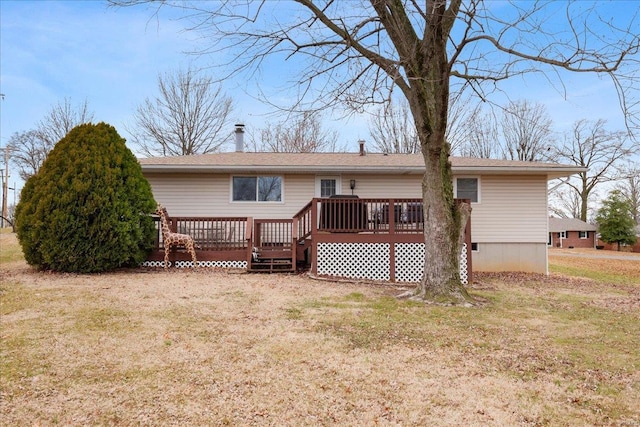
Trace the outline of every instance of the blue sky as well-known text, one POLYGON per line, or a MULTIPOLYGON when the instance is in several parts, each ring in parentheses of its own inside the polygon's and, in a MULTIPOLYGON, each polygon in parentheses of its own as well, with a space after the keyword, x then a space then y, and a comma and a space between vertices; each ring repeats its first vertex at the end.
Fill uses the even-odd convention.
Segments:
MULTIPOLYGON (((0 92, 6 96, 0 103, 0 146, 4 146, 13 133, 30 129, 57 103, 68 97, 75 104, 87 100, 96 121, 104 121, 115 126, 123 137, 128 138, 124 125, 129 122, 136 107, 146 96, 155 96, 157 74, 193 63, 197 66, 209 66, 216 58, 196 57, 184 54, 194 48, 196 34, 183 31, 183 21, 169 19, 168 10, 161 13, 158 20, 153 20, 151 11, 145 7, 125 8, 109 8, 101 1, 24 1, 2 0, 0 4, 0 92)), ((527 99, 545 103, 558 131, 566 129, 577 119, 608 119, 611 129, 622 129, 623 121, 614 89, 607 79, 582 74, 566 77, 565 82, 570 96, 566 100, 542 78, 533 76, 510 82, 508 88, 513 99, 527 99)), ((258 128, 264 125, 269 107, 259 103, 250 95, 255 89, 255 82, 248 82, 245 77, 225 81, 223 88, 237 103, 233 119, 258 128)), ((353 117, 347 122, 332 121, 327 123, 340 133, 339 143, 354 151, 358 149, 357 140, 369 138, 366 117, 353 117)), ((282 84, 285 65, 256 76, 264 88, 274 88, 282 84)), ((622 14, 638 6, 636 2, 617 2, 622 14)), ((233 150, 233 140, 230 129, 228 149, 233 150)))

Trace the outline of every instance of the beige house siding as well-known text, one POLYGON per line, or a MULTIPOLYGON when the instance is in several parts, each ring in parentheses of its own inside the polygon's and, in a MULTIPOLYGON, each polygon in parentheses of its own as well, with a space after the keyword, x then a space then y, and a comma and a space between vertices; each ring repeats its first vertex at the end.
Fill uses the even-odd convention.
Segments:
MULTIPOLYGON (((547 181, 545 176, 499 176, 480 176, 480 202, 472 205, 472 242, 479 244, 479 251, 473 253, 473 268, 477 271, 521 271, 547 273, 547 181)), ((146 173, 156 200, 166 206, 172 216, 247 216, 266 219, 290 218, 315 196, 316 178, 327 175, 306 174, 285 174, 283 182, 283 202, 231 202, 231 174, 160 174, 146 173)), ((350 179, 356 180, 356 187, 353 193, 362 198, 421 198, 421 175, 415 174, 397 175, 374 175, 338 174, 341 184, 340 194, 351 194, 350 179)))
MULTIPOLYGON (((290 218, 311 200, 315 195, 315 187, 316 175, 287 174, 283 175, 283 202, 231 202, 231 174, 147 174, 146 176, 151 185, 155 198, 167 208, 171 215, 178 216, 249 216, 268 219, 277 218, 290 218)), ((400 198, 410 198, 421 197, 421 178, 414 175, 399 176, 351 175, 340 175, 341 187, 340 194, 351 194, 350 179, 356 179, 356 187, 353 193, 362 198, 391 197, 400 198)))
POLYGON ((151 185, 155 200, 164 205, 171 216, 206 216, 214 209, 220 212, 220 215, 226 215, 227 201, 217 195, 228 194, 228 181, 220 176, 212 174, 152 174, 148 173, 144 174, 151 185))
MULTIPOLYGON (((171 215, 182 216, 208 216, 212 215, 227 216, 251 216, 259 218, 290 218, 315 196, 316 175, 290 174, 283 175, 283 202, 231 202, 231 174, 146 174, 156 199, 167 207, 171 215)), ((547 207, 546 176, 481 176, 480 181, 480 203, 473 203, 472 222, 472 241, 479 243, 547 243, 547 207)), ((421 176, 416 174, 406 175, 361 175, 345 174, 340 176, 342 194, 351 194, 350 179, 357 181, 354 193, 362 198, 412 198, 421 197, 421 176)))
POLYGON ((146 174, 147 178, 152 187, 153 194, 156 200, 164 205, 172 216, 247 216, 266 219, 290 218, 314 197, 314 177, 306 175, 283 175, 283 200, 279 202, 231 202, 231 174, 146 174))
POLYGON ((350 179, 356 179, 356 187, 353 193, 362 198, 417 198, 421 197, 421 182, 422 176, 414 174, 408 175, 356 175, 346 174, 342 176, 342 194, 351 194, 350 185, 350 179))
POLYGON ((545 176, 482 176, 480 187, 480 202, 472 205, 472 241, 480 243, 542 243, 546 245, 547 239, 547 181, 545 176))

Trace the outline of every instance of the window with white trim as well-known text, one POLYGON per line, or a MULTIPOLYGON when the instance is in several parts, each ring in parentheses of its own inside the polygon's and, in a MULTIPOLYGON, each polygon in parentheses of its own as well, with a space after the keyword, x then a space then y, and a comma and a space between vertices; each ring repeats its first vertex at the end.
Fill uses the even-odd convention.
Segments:
POLYGON ((264 202, 278 202, 282 201, 282 176, 234 176, 232 179, 232 201, 237 202, 251 201, 264 202))
POLYGON ((475 177, 457 177, 454 183, 455 197, 459 199, 469 199, 473 203, 478 203, 480 199, 480 195, 479 186, 480 188, 479 178, 475 177))
POLYGON ((588 237, 588 231, 579 231, 578 234, 579 234, 579 238, 582 239, 587 239, 588 237))
POLYGON ((320 178, 320 197, 329 197, 337 194, 337 180, 330 178, 320 178))
POLYGON ((315 176, 315 197, 330 197, 337 194, 340 194, 341 190, 341 178, 337 175, 332 176, 315 176))
POLYGON ((562 232, 558 232, 558 238, 565 239, 567 238, 566 231, 560 231, 562 232))

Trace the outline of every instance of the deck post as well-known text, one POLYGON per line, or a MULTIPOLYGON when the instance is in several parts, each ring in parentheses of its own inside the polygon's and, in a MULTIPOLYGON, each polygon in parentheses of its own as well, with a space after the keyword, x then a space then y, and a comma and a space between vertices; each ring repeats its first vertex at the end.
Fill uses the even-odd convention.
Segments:
POLYGON ((298 240, 298 234, 299 220, 295 216, 292 220, 291 231, 291 240, 292 264, 292 268, 297 272, 297 262, 298 240))
POLYGON ((246 226, 245 237, 247 241, 247 252, 246 254, 247 268, 249 268, 253 259, 253 249, 254 245, 253 230, 253 226, 254 222, 252 217, 247 217, 246 222, 246 226))
POLYGON ((395 214, 396 210, 395 203, 395 199, 389 199, 388 207, 388 218, 389 230, 389 234, 395 234, 395 226, 396 228, 395 219, 395 214))
POLYGON ((311 237, 312 235, 311 244, 311 271, 314 276, 317 275, 317 263, 318 253, 317 246, 318 222, 318 207, 319 199, 313 197, 311 207, 311 237))
POLYGON ((389 245, 389 249, 390 253, 389 260, 390 265, 389 266, 389 276, 391 284, 396 282, 396 278, 395 249, 395 243, 390 241, 389 245))

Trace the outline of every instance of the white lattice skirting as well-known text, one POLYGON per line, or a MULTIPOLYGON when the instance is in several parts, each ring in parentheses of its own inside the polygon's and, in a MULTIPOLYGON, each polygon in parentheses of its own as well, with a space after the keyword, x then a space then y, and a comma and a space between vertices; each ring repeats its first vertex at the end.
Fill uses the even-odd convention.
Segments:
POLYGON ((318 243, 317 258, 317 273, 320 275, 325 275, 359 279, 364 279, 390 281, 390 244, 386 243, 318 243))
MULTIPOLYGON (((424 243, 395 243, 395 269, 396 281, 401 282, 416 282, 420 281, 424 272, 424 264, 425 248, 424 243)), ((461 282, 466 286, 468 282, 467 244, 464 242, 460 259, 460 276, 461 282)))
MULTIPOLYGON (((204 268, 208 267, 225 268, 240 268, 242 269, 247 268, 247 261, 198 261, 198 267, 202 267, 204 268)), ((175 261, 175 268, 193 268, 193 261, 175 261)), ((164 267, 164 261, 145 261, 141 266, 148 267, 164 267)), ((170 267, 174 264, 170 261, 168 267, 170 267)))
MULTIPOLYGON (((363 279, 389 281, 391 276, 390 263, 390 253, 391 245, 387 243, 318 243, 317 274, 323 275, 357 279, 363 279)), ((396 243, 394 247, 395 255, 395 282, 419 282, 424 272, 424 258, 425 254, 424 243, 396 243)), ((460 263, 460 276, 463 284, 468 284, 467 252, 465 243, 463 248, 460 263)))

